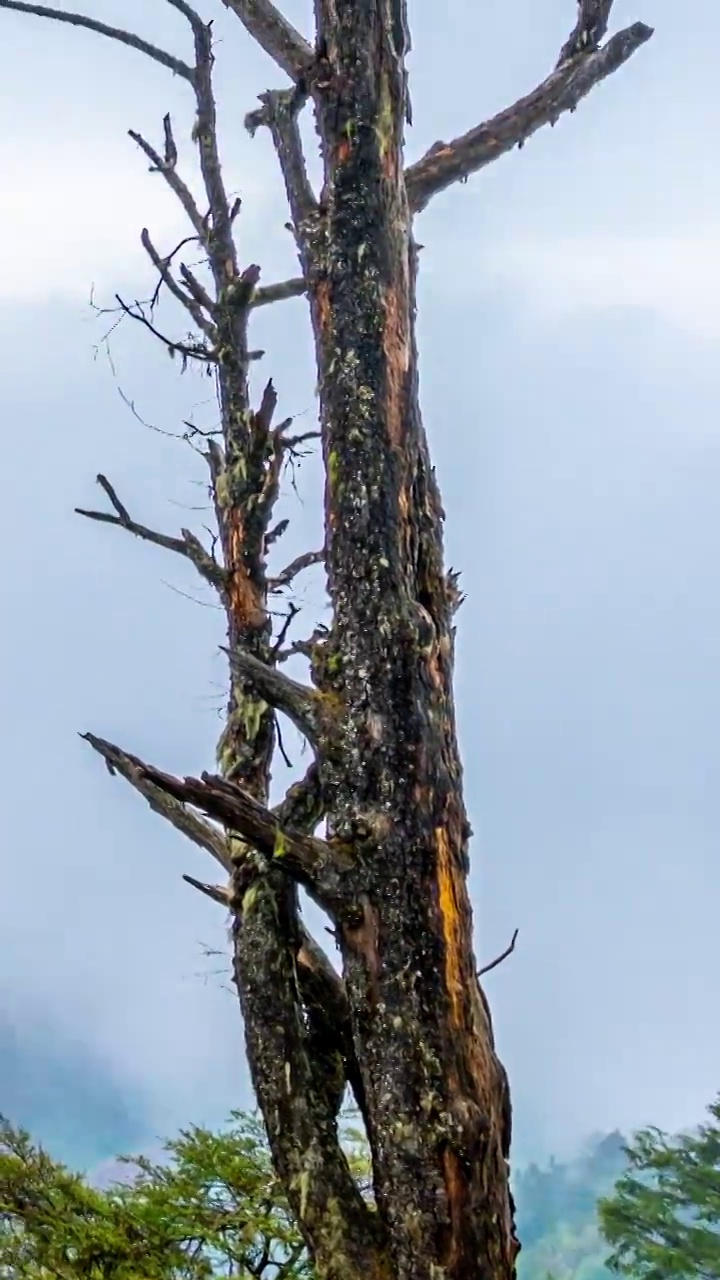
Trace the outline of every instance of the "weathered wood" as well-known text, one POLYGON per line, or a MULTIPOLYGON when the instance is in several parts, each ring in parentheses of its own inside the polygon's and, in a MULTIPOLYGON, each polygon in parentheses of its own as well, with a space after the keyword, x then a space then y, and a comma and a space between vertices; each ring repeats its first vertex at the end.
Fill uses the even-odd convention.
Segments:
POLYGON ((0 7, 88 28, 148 55, 183 78, 195 92, 197 156, 209 212, 204 215, 177 170, 178 156, 168 116, 162 155, 138 134, 131 135, 180 201, 209 267, 211 291, 182 263, 178 278, 145 231, 142 241, 162 285, 195 321, 202 343, 165 345, 216 367, 221 439, 206 440, 220 559, 187 529, 174 538, 136 523, 105 477, 98 477, 114 512, 80 512, 186 557, 215 589, 228 617, 229 697, 216 774, 177 779, 93 734, 87 740, 162 816, 215 858, 230 876, 226 886, 185 879, 231 911, 234 965, 251 1075, 276 1166, 321 1280, 513 1280, 518 1247, 509 1182, 511 1107, 507 1077, 496 1052, 490 1011, 477 975, 467 880, 469 839, 453 700, 454 614, 459 602, 456 576, 443 568, 443 512, 420 412, 415 321, 416 256, 412 219, 438 191, 469 176, 568 111, 653 34, 640 22, 604 42, 613 0, 579 0, 576 23, 551 74, 527 97, 404 169, 404 128, 411 115, 405 61, 410 41, 405 0, 315 0, 315 44, 308 43, 269 0, 221 0, 292 80, 292 88, 265 92, 245 123, 270 130, 284 181, 301 271, 297 277, 263 288, 258 265, 241 266, 233 230, 240 202, 229 203, 222 176, 213 83, 212 30, 186 0, 167 0, 190 24, 195 53, 193 66, 123 30, 23 0, 0 0, 0 7), (306 295, 315 341, 322 449, 326 475, 324 551, 301 554, 272 580, 266 574, 266 554, 288 523, 271 524, 285 458, 295 445, 283 424, 273 426, 277 393, 269 381, 257 409, 250 403, 248 327, 256 307, 306 295), (330 628, 282 649, 294 611, 275 635, 268 599, 324 558, 332 617, 330 628), (287 716, 307 739, 315 759, 306 775, 272 811, 268 799, 278 713, 287 716), (363 1115, 371 1150, 375 1205, 368 1206, 340 1147, 337 1117, 348 1084, 363 1115), (328 912, 343 960, 340 976, 300 919, 298 887, 303 885, 328 912), (307 178, 298 115, 311 105, 322 150, 323 188, 317 196, 307 178), (289 652, 308 657, 312 687, 286 677, 277 667, 289 652), (326 839, 314 835, 324 817, 326 839))

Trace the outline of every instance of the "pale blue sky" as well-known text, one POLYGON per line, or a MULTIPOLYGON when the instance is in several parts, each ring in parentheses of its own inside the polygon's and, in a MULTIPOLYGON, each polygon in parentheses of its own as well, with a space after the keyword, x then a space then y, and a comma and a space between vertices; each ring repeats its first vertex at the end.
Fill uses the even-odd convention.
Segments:
MULTIPOLYGON (((473 884, 480 958, 491 958, 519 926, 518 953, 488 980, 501 1048, 514 1083, 518 1156, 566 1149, 592 1130, 652 1122, 672 1126, 697 1119, 720 1079, 717 1019, 720 801, 720 604, 718 586, 720 459, 720 178, 711 143, 720 125, 715 66, 720 14, 712 0, 697 0, 691 23, 671 0, 616 0, 616 26, 641 18, 657 27, 653 41, 572 116, 470 182, 439 197, 418 224, 423 253, 420 332, 425 416, 448 512, 448 560, 464 573, 457 696, 473 825, 473 884)), ((136 517, 171 532, 203 514, 202 466, 189 450, 141 427, 121 401, 87 297, 147 296, 149 277, 137 239, 144 225, 164 250, 183 235, 182 217, 125 134, 133 127, 158 140, 163 112, 172 109, 187 162, 192 112, 182 86, 139 55, 85 34, 0 11, 4 69, 0 92, 0 392, 5 458, 0 537, 7 551, 0 651, 0 783, 6 815, 0 921, 0 1031, 13 1053, 0 1052, 0 1106, 90 1160, 101 1154, 87 1132, 110 1134, 101 1146, 136 1144, 187 1122, 214 1122, 249 1099, 237 1009, 200 945, 226 946, 223 914, 183 885, 181 871, 212 876, 212 867, 106 772, 75 734, 89 727, 166 768, 188 773, 212 764, 223 678, 219 614, 178 594, 198 589, 182 564, 111 530, 82 523, 71 508, 98 502, 92 478, 104 470, 136 517)), ((574 19, 573 0, 445 7, 415 0, 411 155, 487 116, 533 86, 551 67, 574 19)), ((241 123, 257 92, 283 81, 217 0, 203 0, 221 38, 218 67, 229 185, 242 193, 241 253, 271 280, 295 269, 269 141, 246 139, 241 123)), ((209 382, 178 371, 145 335, 124 325, 111 337, 116 378, 144 418, 167 431, 212 418, 209 382)), ((314 418, 314 382, 304 304, 298 300, 258 316, 255 331, 285 413, 314 418)), ((86 0, 82 10, 189 52, 185 25, 159 0, 86 0)), ((317 468, 304 468, 282 559, 318 542, 317 468)), ((293 2, 284 9, 307 32, 307 5, 293 2)), ((303 596, 317 607, 321 585, 310 580, 303 596)))

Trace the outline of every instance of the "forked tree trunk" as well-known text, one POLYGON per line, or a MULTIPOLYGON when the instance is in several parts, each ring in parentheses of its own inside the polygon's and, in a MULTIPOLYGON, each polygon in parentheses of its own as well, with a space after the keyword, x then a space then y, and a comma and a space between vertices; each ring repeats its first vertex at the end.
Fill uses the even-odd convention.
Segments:
MULTIPOLYGON (((517 1247, 508 1177, 512 1113, 506 1076, 495 1051, 490 1014, 477 977, 467 880, 469 839, 453 705, 455 581, 443 568, 441 503, 422 424, 418 395, 413 217, 438 190, 480 168, 570 108, 651 35, 640 23, 602 44, 612 0, 581 1, 575 27, 548 79, 513 107, 403 169, 403 138, 410 114, 405 60, 409 41, 404 0, 316 0, 316 43, 312 49, 267 0, 224 0, 293 81, 293 88, 267 93, 247 126, 270 129, 282 169, 301 266, 298 279, 262 289, 256 266, 239 266, 216 137, 210 29, 184 0, 167 0, 190 21, 196 47, 193 65, 90 19, 57 12, 53 15, 138 47, 186 79, 196 93, 198 155, 210 211, 202 217, 177 172, 171 124, 166 120, 164 156, 133 135, 183 203, 210 267, 207 285, 185 267, 179 282, 144 232, 144 244, 165 285, 193 316, 201 342, 180 352, 215 364, 224 442, 207 450, 223 563, 187 532, 171 539, 134 522, 106 479, 100 478, 114 512, 83 512, 185 554, 218 592, 226 608, 231 678, 227 722, 218 753, 221 776, 175 779, 92 734, 88 741, 163 814, 229 871, 229 888, 193 883, 233 909, 234 972, 244 1016, 249 1063, 275 1163, 316 1266, 325 1280, 513 1280, 517 1247), (308 656, 312 683, 305 687, 283 676, 267 600, 320 555, 301 556, 273 581, 266 572, 266 555, 283 531, 270 523, 290 438, 287 423, 273 429, 276 394, 270 382, 256 412, 248 401, 248 325, 255 306, 305 292, 315 337, 323 457, 326 471, 324 553, 333 625, 296 647, 308 656), (315 762, 276 810, 266 808, 277 712, 288 716, 312 744, 315 762), (371 1150, 376 1207, 368 1206, 354 1182, 338 1140, 337 1116, 347 1083, 363 1113, 371 1150), (342 980, 300 920, 297 886, 303 885, 331 918, 342 958, 342 980), (324 188, 317 198, 306 176, 297 118, 308 99, 314 109, 324 164, 324 188), (324 817, 326 838, 313 834, 324 817)), ((0 0, 0 7, 54 16, 38 6, 0 0)))

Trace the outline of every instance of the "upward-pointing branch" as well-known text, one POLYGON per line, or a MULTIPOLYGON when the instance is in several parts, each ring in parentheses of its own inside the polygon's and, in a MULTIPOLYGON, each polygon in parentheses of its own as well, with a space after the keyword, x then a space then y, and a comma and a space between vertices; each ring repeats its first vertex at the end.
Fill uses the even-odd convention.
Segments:
MULTIPOLYGON (((166 147, 166 158, 162 157, 158 151, 149 144, 143 136, 134 130, 129 130, 128 135, 140 148, 151 162, 151 172, 158 172, 162 174, 170 188, 178 199, 190 221, 201 245, 208 248, 208 224, 201 214, 189 189, 176 170, 176 157, 173 153, 173 148, 166 147)), ((172 136, 170 118, 167 114, 164 120, 166 143, 172 136)))
POLYGON ((181 779, 157 769, 113 744, 90 733, 80 735, 104 758, 111 772, 118 772, 152 803, 151 795, 163 794, 173 800, 200 810, 241 838, 304 886, 319 905, 332 914, 343 897, 344 878, 351 865, 348 853, 341 846, 279 825, 275 815, 246 791, 213 775, 203 774, 201 778, 187 777, 181 779))
POLYGON ((610 13, 614 0, 578 0, 578 11, 576 24, 561 51, 558 60, 558 66, 577 54, 596 49, 607 32, 610 13))
MULTIPOLYGON (((223 829, 204 820, 187 808, 183 802, 173 797, 137 769, 135 758, 115 749, 112 755, 106 751, 102 752, 108 768, 112 774, 118 773, 144 797, 151 809, 162 817, 199 847, 210 853, 223 869, 229 873, 232 866, 229 843, 223 829)), ((92 746, 101 741, 86 735, 92 746)))
POLYGON ((226 584, 226 572, 205 549, 199 539, 191 531, 183 529, 181 538, 166 535, 138 523, 131 518, 127 509, 120 501, 113 487, 104 475, 100 474, 96 477, 98 483, 105 493, 114 509, 114 513, 75 508, 75 513, 94 521, 118 526, 140 538, 181 555, 190 561, 205 580, 218 589, 226 584))
POLYGON ((84 28, 112 39, 136 49, 188 81, 193 83, 194 75, 192 68, 182 60, 136 35, 123 29, 116 28, 84 15, 56 9, 43 5, 28 3, 24 0, 0 0, 0 8, 51 19, 71 25, 84 28))
MULTIPOLYGON (((532 92, 495 116, 448 143, 438 142, 418 162, 407 169, 406 178, 408 197, 412 211, 418 212, 425 208, 434 195, 457 181, 464 180, 516 146, 520 146, 542 126, 555 123, 562 114, 575 110, 580 101, 599 83, 625 63, 653 35, 653 28, 639 22, 615 35, 604 46, 587 51, 588 45, 563 62, 532 92)), ((576 28, 562 53, 573 47, 585 28, 576 28)))
POLYGON ((234 674, 248 682, 254 691, 276 710, 284 713, 300 732, 314 745, 317 740, 321 697, 312 689, 294 680, 261 661, 244 648, 225 649, 234 674))
POLYGON ((298 117, 305 102, 305 93, 299 88, 288 90, 268 91, 258 96, 262 106, 245 117, 245 125, 252 137, 260 126, 268 126, 279 161, 302 265, 307 269, 308 254, 307 223, 318 213, 318 203, 308 178, 298 117))
POLYGON ((234 12, 250 34, 267 54, 295 81, 300 79, 313 61, 313 50, 307 42, 270 0, 223 0, 224 5, 234 12))

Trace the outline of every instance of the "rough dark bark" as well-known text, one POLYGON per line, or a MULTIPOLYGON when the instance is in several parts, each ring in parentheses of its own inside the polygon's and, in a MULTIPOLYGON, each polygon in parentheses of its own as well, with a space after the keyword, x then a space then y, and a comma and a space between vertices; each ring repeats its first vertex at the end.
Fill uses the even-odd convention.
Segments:
MULTIPOLYGON (((218 750, 219 775, 177 779, 93 734, 86 739, 164 818, 212 855, 230 877, 226 886, 185 879, 232 911, 234 972, 244 1019, 249 1065, 275 1162, 320 1277, 342 1280, 513 1280, 517 1247, 508 1178, 512 1114, 507 1077, 495 1049, 490 1011, 477 976, 467 882, 469 838, 453 704, 454 613, 459 600, 455 576, 444 571, 442 542, 443 512, 420 413, 415 322, 416 257, 412 218, 438 191, 476 171, 578 102, 647 40, 652 31, 639 22, 603 44, 613 0, 580 0, 576 24, 550 77, 512 107, 403 169, 404 129, 410 115, 405 59, 410 40, 404 0, 316 0, 314 47, 266 0, 222 0, 292 80, 292 86, 264 93, 246 125, 271 131, 285 185, 302 274, 291 280, 261 287, 259 266, 240 266, 220 163, 213 91, 211 30, 184 0, 168 0, 190 23, 196 53, 193 67, 121 29, 18 0, 0 0, 0 6, 87 27, 147 54, 188 80, 197 98, 196 143, 210 214, 202 216, 179 173, 171 122, 166 117, 162 155, 138 134, 131 135, 181 202, 208 263, 210 286, 157 252, 146 230, 142 240, 160 282, 190 314, 200 334, 199 344, 165 344, 215 368, 223 440, 208 442, 207 458, 217 520, 220 561, 190 532, 162 535, 133 520, 105 476, 98 477, 113 512, 80 511, 186 557, 216 590, 227 615, 230 682, 226 724, 218 750), (248 328, 254 308, 304 293, 308 298, 317 358, 320 427, 326 475, 324 551, 302 555, 270 579, 265 557, 286 526, 271 524, 285 456, 294 446, 287 422, 273 427, 277 396, 271 381, 256 409, 248 395, 248 328), (283 648, 287 627, 274 636, 267 602, 303 569, 325 558, 332 627, 283 648), (278 714, 287 716, 310 742, 315 761, 275 810, 266 807, 278 714), (348 1083, 365 1120, 371 1150, 375 1206, 365 1203, 338 1141, 337 1116, 348 1083), (341 977, 301 920, 297 887, 304 886, 330 915, 342 958, 341 977), (297 115, 309 103, 314 111, 324 166, 323 191, 316 197, 306 174, 297 115), (307 655, 310 685, 286 678, 279 666, 290 651, 307 655), (314 835, 325 818, 326 838, 314 835)), ((156 333, 151 316, 124 308, 156 333)))

